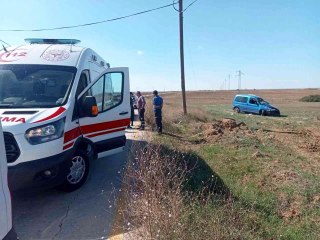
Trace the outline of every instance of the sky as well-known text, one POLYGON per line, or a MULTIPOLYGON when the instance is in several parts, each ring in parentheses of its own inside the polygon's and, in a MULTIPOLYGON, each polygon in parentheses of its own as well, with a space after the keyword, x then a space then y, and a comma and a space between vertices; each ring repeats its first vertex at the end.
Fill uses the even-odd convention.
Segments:
MULTIPOLYGON (((184 13, 186 90, 219 90, 230 73, 230 89, 238 89, 238 81, 236 71, 241 70, 244 74, 242 78, 242 88, 252 89, 291 88, 320 88, 320 0, 199 0, 184 13)), ((164 9, 122 20, 87 27, 55 31, 33 32, 0 32, 0 39, 13 45, 23 44, 25 38, 73 38, 81 40, 81 45, 92 48, 114 67, 129 67, 131 90, 149 91, 156 89, 160 91, 180 90, 179 15, 171 6, 164 9)), ((46 0, 1 0, 0 29, 27 29, 57 27, 94 22, 126 15, 172 3, 172 0, 61 0, 50 1, 46 0)), ((194 0, 183 0, 185 7, 194 0)), ((224 89, 229 87, 227 83, 224 89)))

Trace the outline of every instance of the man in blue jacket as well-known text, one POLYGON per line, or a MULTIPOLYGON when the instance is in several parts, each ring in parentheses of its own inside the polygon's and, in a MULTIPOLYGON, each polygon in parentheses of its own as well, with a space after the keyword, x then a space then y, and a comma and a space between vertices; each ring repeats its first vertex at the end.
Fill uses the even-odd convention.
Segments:
POLYGON ((162 132, 162 115, 163 99, 158 95, 158 91, 156 90, 155 90, 153 92, 154 97, 153 100, 153 107, 154 111, 155 121, 157 128, 158 133, 161 134, 162 132))

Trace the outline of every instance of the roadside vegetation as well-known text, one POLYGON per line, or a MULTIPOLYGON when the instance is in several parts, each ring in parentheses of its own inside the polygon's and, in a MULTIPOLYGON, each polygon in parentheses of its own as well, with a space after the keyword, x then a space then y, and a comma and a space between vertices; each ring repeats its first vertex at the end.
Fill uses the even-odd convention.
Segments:
MULTIPOLYGON (((136 229, 133 234, 141 239, 320 239, 320 133, 319 104, 311 103, 299 103, 299 93, 292 98, 292 93, 284 96, 275 91, 263 97, 279 105, 280 109, 285 115, 281 117, 266 117, 253 115, 235 114, 228 103, 235 92, 217 92, 189 93, 189 112, 187 116, 176 110, 181 108, 179 94, 165 94, 164 118, 165 134, 160 136, 156 135, 147 143, 142 143, 132 149, 134 157, 129 163, 126 171, 125 178, 127 208, 125 212, 126 226, 136 229)), ((152 126, 152 111, 147 109, 147 122, 152 126)))
POLYGON ((300 99, 300 101, 305 102, 320 102, 320 95, 308 95, 310 96, 306 96, 300 99))

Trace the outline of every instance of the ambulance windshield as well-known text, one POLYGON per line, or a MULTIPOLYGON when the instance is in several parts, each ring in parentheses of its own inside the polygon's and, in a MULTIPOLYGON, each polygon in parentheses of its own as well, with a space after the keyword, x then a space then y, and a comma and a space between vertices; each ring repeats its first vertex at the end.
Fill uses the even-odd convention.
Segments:
POLYGON ((0 65, 0 108, 46 108, 60 106, 66 103, 76 71, 75 67, 44 65, 19 65, 17 64, 13 65, 0 65))

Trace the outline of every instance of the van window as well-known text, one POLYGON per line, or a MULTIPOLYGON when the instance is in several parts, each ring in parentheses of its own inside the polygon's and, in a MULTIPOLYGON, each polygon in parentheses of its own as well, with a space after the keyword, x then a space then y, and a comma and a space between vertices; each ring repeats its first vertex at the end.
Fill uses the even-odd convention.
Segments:
MULTIPOLYGON (((85 70, 81 75, 79 81, 76 92, 76 99, 79 95, 88 85, 89 84, 87 76, 88 76, 87 73, 89 71, 85 70)), ((78 104, 75 104, 74 110, 73 113, 72 121, 76 120, 79 116, 79 109, 78 104)), ((82 98, 83 98, 87 95, 85 93, 82 98)))
POLYGON ((113 108, 113 107, 118 105, 122 102, 123 94, 123 77, 122 73, 109 73, 105 75, 105 82, 104 101, 104 110, 107 110, 113 108))
MULTIPOLYGON (((98 107, 99 112, 107 111, 108 110, 117 106, 121 104, 123 100, 123 81, 124 81, 122 73, 112 72, 114 73, 108 73, 100 77, 92 86, 83 96, 95 96, 98 107)), ((81 99, 85 99, 82 96, 81 99)))
POLYGON ((86 73, 82 73, 80 77, 76 92, 76 97, 88 86, 88 82, 86 73))
POLYGON ((241 96, 237 96, 235 99, 236 102, 241 102, 242 98, 241 96))
POLYGON ((72 83, 76 72, 76 68, 63 66, 41 65, 31 65, 17 64, 13 65, 10 64, 6 65, 0 65, 0 108, 44 108, 61 106, 66 103, 70 90, 71 83, 72 83))
MULTIPOLYGON (((96 100, 98 107, 99 112, 102 112, 103 110, 103 101, 104 83, 104 76, 103 76, 87 91, 89 91, 91 96, 93 96, 97 99, 96 100)), ((88 96, 89 94, 89 93, 87 93, 83 96, 88 96)))
POLYGON ((237 96, 235 100, 236 102, 247 103, 248 98, 246 97, 241 96, 237 96))
POLYGON ((254 98, 250 98, 249 103, 252 104, 257 104, 257 100, 254 98))

